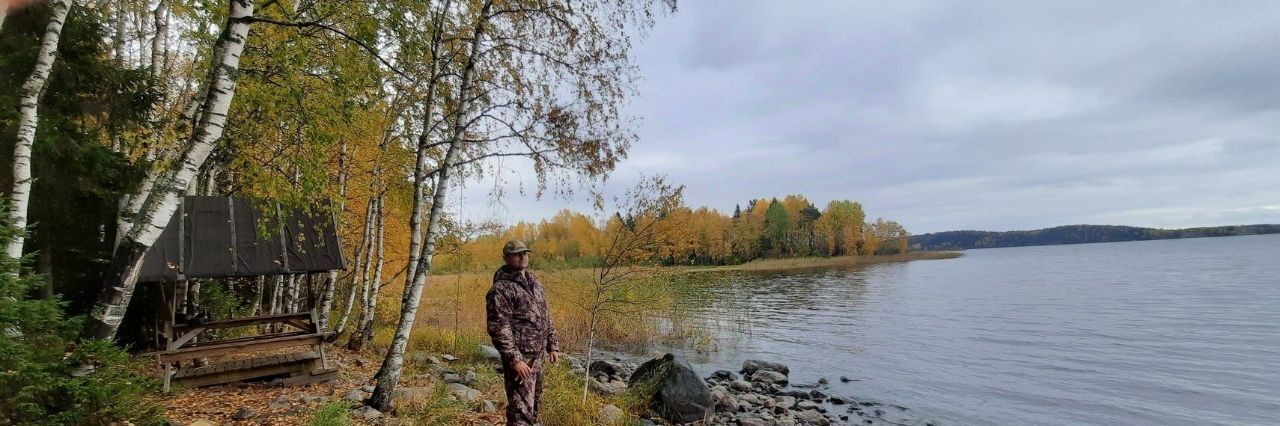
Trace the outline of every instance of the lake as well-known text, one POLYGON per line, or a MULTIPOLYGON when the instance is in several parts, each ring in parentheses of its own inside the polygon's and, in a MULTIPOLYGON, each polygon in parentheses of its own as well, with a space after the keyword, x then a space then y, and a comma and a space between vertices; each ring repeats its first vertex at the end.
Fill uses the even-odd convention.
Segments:
POLYGON ((900 423, 973 424, 1277 424, 1280 420, 1280 235, 971 250, 956 259, 877 264, 851 268, 731 274, 701 285, 699 295, 681 309, 706 320, 711 338, 701 344, 710 351, 681 350, 705 376, 718 369, 737 370, 749 358, 779 361, 792 367, 792 382, 813 382, 823 376, 831 381, 830 393, 902 406, 891 413, 900 423), (853 381, 841 384, 842 374, 853 381))

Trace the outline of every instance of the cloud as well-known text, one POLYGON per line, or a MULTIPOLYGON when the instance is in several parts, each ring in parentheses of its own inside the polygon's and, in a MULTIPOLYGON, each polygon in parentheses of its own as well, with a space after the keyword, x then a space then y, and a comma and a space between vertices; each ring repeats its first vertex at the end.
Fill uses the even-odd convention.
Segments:
MULTIPOLYGON (((638 142, 603 190, 616 195, 643 174, 664 174, 687 186, 686 201, 727 211, 748 199, 801 193, 820 206, 833 198, 861 200, 870 215, 897 219, 915 233, 956 229, 1020 229, 1076 223, 1097 223, 1148 226, 1197 226, 1280 221, 1280 100, 1280 48, 1280 3, 1270 2, 920 2, 831 2, 705 1, 682 3, 679 13, 665 17, 637 49, 637 61, 645 78, 629 111, 643 118, 638 142)), ((565 207, 586 211, 591 205, 582 198, 536 200, 530 197, 505 197, 501 218, 534 221, 565 207)), ((466 191, 470 215, 494 215, 482 195, 494 182, 473 183, 466 191)), ((508 187, 521 178, 519 166, 509 165, 508 187)))

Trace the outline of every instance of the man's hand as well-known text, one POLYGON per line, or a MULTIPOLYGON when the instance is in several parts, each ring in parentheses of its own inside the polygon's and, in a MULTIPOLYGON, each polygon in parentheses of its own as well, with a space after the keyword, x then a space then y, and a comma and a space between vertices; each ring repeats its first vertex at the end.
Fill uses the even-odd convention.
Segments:
POLYGON ((549 360, 552 364, 556 364, 559 362, 560 358, 560 352, 556 351, 554 351, 549 353, 549 360))
POLYGON ((514 371, 521 380, 522 381, 529 380, 531 373, 531 368, 523 361, 518 361, 513 367, 514 371))

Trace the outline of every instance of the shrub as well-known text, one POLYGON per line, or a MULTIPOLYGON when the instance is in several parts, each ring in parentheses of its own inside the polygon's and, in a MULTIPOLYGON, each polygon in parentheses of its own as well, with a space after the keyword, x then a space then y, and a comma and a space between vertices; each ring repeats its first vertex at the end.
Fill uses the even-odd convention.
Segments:
MULTIPOLYGON (((137 424, 162 424, 159 407, 145 400, 144 395, 155 386, 154 381, 138 373, 139 365, 130 362, 127 353, 108 341, 75 341, 82 322, 77 318, 65 319, 61 300, 29 297, 44 284, 38 275, 17 276, 18 262, 0 258, 0 419, 7 424, 70 424, 91 425, 130 422, 137 424)), ((0 240, 7 241, 13 234, 13 229, 0 225, 0 240)))

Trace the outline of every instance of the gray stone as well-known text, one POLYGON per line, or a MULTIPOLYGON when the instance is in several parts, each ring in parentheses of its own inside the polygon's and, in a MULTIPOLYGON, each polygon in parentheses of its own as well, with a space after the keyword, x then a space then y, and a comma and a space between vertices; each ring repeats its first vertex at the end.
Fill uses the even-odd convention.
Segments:
POLYGON ((795 418, 799 423, 807 425, 826 426, 830 425, 829 419, 824 415, 816 411, 810 410, 806 410, 795 413, 795 418))
POLYGON ((478 351, 484 358, 496 360, 501 358, 500 352, 492 346, 481 344, 478 347, 478 351))
POLYGON ((625 382, 617 381, 607 381, 603 382, 593 378, 589 383, 590 388, 600 394, 608 396, 620 394, 626 390, 628 386, 625 382))
POLYGON ((382 417, 382 413, 375 409, 366 405, 353 410, 352 414, 356 417, 364 420, 369 421, 377 419, 382 417))
POLYGON ((818 410, 820 407, 820 405, 814 402, 806 400, 802 400, 797 403, 795 407, 798 410, 818 410))
POLYGON ((829 383, 827 379, 824 376, 822 379, 821 377, 818 381, 819 384, 825 385, 829 383))
POLYGON ((682 423, 703 422, 708 420, 715 414, 715 402, 711 398, 710 389, 687 361, 669 353, 660 358, 652 359, 639 366, 630 377, 630 384, 634 386, 639 383, 655 383, 654 393, 648 396, 648 406, 666 421, 673 423, 682 423))
POLYGON ((370 385, 365 385, 360 388, 363 392, 370 393, 374 392, 375 388, 374 386, 370 385))
POLYGON ((462 377, 455 373, 446 373, 442 375, 442 380, 447 383, 459 383, 463 382, 462 377))
POLYGON ((852 380, 845 376, 840 376, 840 381, 844 383, 847 383, 851 381, 852 380))
POLYGON ((199 419, 187 424, 189 426, 217 426, 217 424, 207 419, 199 419))
POLYGON ((775 396, 776 402, 776 406, 781 408, 785 410, 794 407, 796 404, 796 398, 791 396, 785 396, 775 396))
POLYGON ((752 387, 751 383, 743 380, 735 380, 729 383, 730 388, 739 391, 750 391, 752 387))
POLYGON ((310 404, 315 403, 325 403, 329 402, 329 398, 325 396, 316 396, 306 395, 301 398, 302 402, 310 404))
POLYGON ((492 413, 497 411, 496 406, 496 402, 492 400, 483 400, 478 410, 479 412, 484 413, 492 413))
POLYGON ((837 396, 830 396, 827 401, 835 405, 842 405, 847 403, 847 402, 843 397, 837 396))
POLYGON ((465 404, 471 404, 480 398, 481 392, 460 383, 450 383, 446 386, 449 393, 465 404))
POLYGON ((450 362, 457 361, 457 358, 452 355, 448 354, 444 354, 440 356, 443 359, 450 362))
POLYGON ((477 381, 478 377, 477 373, 473 371, 467 371, 462 378, 462 383, 469 385, 473 384, 477 381))
POLYGON ((726 370, 719 370, 714 372, 712 377, 718 380, 725 381, 730 381, 737 380, 738 376, 734 373, 730 371, 726 370))
POLYGON ((716 410, 722 412, 736 412, 738 409, 738 403, 732 395, 724 394, 715 397, 716 405, 716 410))
POLYGON ((231 416, 232 419, 237 420, 243 420, 252 418, 257 416, 257 412, 252 409, 247 407, 243 407, 231 416))
POLYGON ((625 419, 625 414, 623 410, 612 404, 607 404, 600 408, 598 415, 598 418, 602 424, 611 424, 618 423, 625 419))
POLYGON ((365 398, 365 394, 361 390, 357 389, 353 389, 347 393, 343 396, 343 400, 355 402, 363 401, 365 398))
POLYGON ((785 374, 770 370, 756 370, 751 376, 751 382, 760 382, 781 385, 785 385, 788 383, 788 379, 785 374))
POLYGON ((749 376, 760 370, 772 371, 780 373, 784 375, 789 375, 789 368, 782 364, 759 360, 747 360, 743 362, 742 373, 749 376))
POLYGON ((616 375, 623 371, 622 365, 618 363, 602 360, 596 360, 591 362, 588 371, 590 371, 592 375, 602 374, 608 376, 616 375))
POLYGON ((738 424, 741 426, 769 426, 762 417, 751 415, 743 415, 737 417, 738 424))

